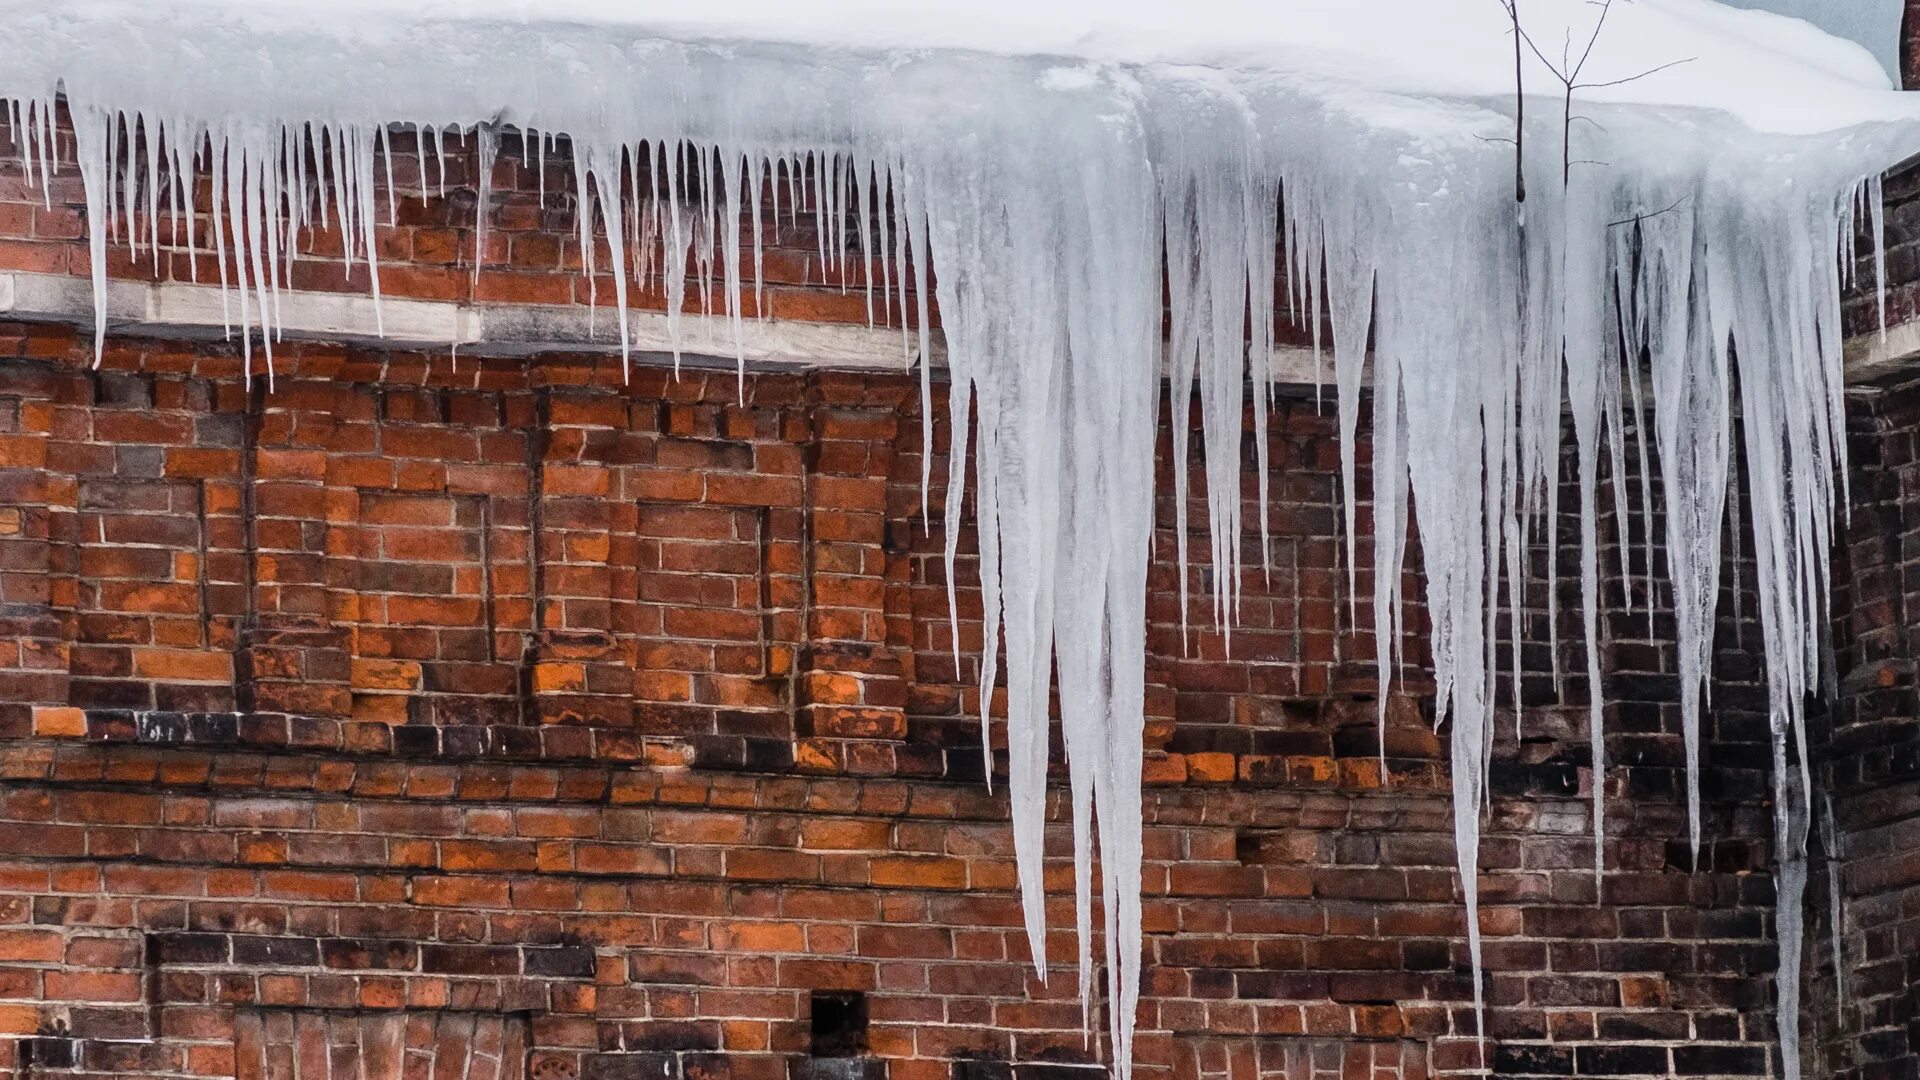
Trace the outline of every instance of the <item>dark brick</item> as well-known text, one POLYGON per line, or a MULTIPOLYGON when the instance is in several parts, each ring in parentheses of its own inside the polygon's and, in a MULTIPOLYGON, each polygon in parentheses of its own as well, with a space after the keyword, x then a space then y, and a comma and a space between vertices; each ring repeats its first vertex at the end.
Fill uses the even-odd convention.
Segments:
POLYGON ((561 946, 552 948, 530 948, 523 950, 523 969, 526 975, 570 978, 589 978, 595 973, 595 957, 592 949, 584 946, 561 946))

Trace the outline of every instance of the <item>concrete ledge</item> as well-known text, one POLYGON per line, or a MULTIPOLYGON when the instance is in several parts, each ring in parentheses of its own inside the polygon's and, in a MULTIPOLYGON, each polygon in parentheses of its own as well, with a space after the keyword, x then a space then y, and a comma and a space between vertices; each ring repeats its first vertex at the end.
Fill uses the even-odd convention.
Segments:
POLYGON ((1885 335, 1873 332, 1848 339, 1845 345, 1846 380, 1850 385, 1866 385, 1912 374, 1920 357, 1920 320, 1888 326, 1885 335))
MULTIPOLYGON (((281 338, 417 348, 449 349, 472 355, 525 355, 544 352, 619 352, 618 324, 611 309, 500 304, 467 304, 399 298, 376 301, 367 295, 281 290, 274 327, 281 338)), ((852 325, 747 320, 743 325, 738 356, 754 367, 816 366, 868 370, 905 370, 911 366, 918 338, 904 338, 898 329, 852 325)), ((105 294, 109 332, 202 340, 224 338, 239 315, 238 297, 216 285, 109 281, 105 294)), ((93 287, 89 278, 16 272, 0 274, 0 316, 89 327, 95 319, 93 287)), ((680 319, 682 349, 689 362, 736 363, 733 329, 725 318, 688 314, 680 319)), ((632 310, 627 315, 632 352, 637 360, 672 363, 673 340, 665 313, 632 310)))
MULTIPOLYGON (((446 302, 387 297, 377 304, 368 295, 282 290, 276 327, 282 338, 416 349, 446 349, 471 356, 525 356, 547 353, 618 353, 619 341, 612 308, 446 302)), ((911 371, 919 339, 896 328, 749 318, 743 321, 739 356, 751 370, 806 368, 873 371, 911 371)), ((107 321, 111 333, 193 340, 223 339, 239 311, 237 298, 215 285, 108 281, 107 321)), ((91 280, 74 276, 0 271, 0 317, 91 328, 95 315, 91 280)), ((1851 338, 1845 344, 1846 381, 1851 385, 1866 386, 1905 377, 1920 366, 1920 320, 1851 338)), ((737 362, 731 325, 722 317, 686 313, 680 319, 681 363, 698 367, 733 367, 737 362)), ((673 340, 665 313, 633 310, 627 314, 633 362, 664 366, 674 363, 673 340)), ((1332 380, 1330 351, 1317 372, 1311 349, 1283 346, 1277 351, 1277 383, 1309 387, 1332 380)), ((931 343, 935 369, 945 368, 945 342, 936 331, 931 343)))
MULTIPOLYGON (((612 308, 443 302, 388 297, 377 304, 367 295, 281 290, 275 327, 283 339, 336 342, 410 349, 449 349, 465 355, 518 356, 560 352, 618 353, 620 340, 612 308)), ((895 328, 750 318, 743 322, 738 358, 755 370, 805 368, 881 371, 911 371, 917 358, 918 337, 895 328)), ((195 340, 223 339, 239 313, 238 298, 215 285, 108 281, 106 308, 110 333, 195 340)), ((0 271, 0 317, 91 327, 95 317, 92 281, 83 277, 0 271)), ((733 327, 726 318, 687 313, 680 318, 681 361, 689 366, 735 366, 733 327)), ((633 310, 627 315, 633 361, 658 365, 673 364, 673 340, 665 313, 633 310)), ((1330 352, 1317 374, 1311 349, 1283 346, 1276 356, 1279 384, 1313 386, 1319 374, 1331 385, 1330 352)), ((935 332, 930 358, 935 368, 945 368, 945 341, 935 332)))

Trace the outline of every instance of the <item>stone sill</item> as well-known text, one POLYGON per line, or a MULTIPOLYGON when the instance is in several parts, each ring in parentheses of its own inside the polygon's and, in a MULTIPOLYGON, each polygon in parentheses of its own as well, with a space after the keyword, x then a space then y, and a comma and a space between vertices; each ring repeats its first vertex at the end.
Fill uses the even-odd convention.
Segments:
MULTIPOLYGON (((471 356, 525 356, 546 353, 619 354, 619 339, 611 308, 449 302, 386 297, 376 306, 370 295, 281 290, 276 327, 282 338, 389 348, 447 350, 471 356)), ((681 362, 687 366, 731 368, 743 361, 750 370, 824 369, 903 373, 913 371, 918 338, 891 327, 746 318, 738 355, 727 318, 688 313, 681 317, 681 362)), ((229 336, 221 289, 212 285, 109 280, 106 305, 109 334, 214 341, 229 336)), ((92 282, 85 277, 0 271, 0 318, 92 328, 95 317, 92 282)), ((636 310, 627 313, 633 363, 669 367, 675 362, 665 313, 636 310)), ((1318 381, 1312 349, 1283 345, 1278 352, 1278 383, 1311 387, 1318 381)), ((931 341, 932 366, 945 368, 945 343, 937 331, 931 341)), ((1331 386, 1331 360, 1326 356, 1321 374, 1331 386)))
MULTIPOLYGON (((527 356, 548 353, 619 353, 619 342, 610 309, 385 298, 376 306, 370 295, 282 290, 277 328, 284 339, 392 348, 446 350, 474 356, 527 356)), ((918 340, 898 329, 851 324, 745 319, 738 357, 727 318, 690 313, 681 316, 682 365, 730 368, 743 361, 750 370, 822 369, 903 373, 913 370, 918 340)), ((107 284, 108 329, 111 334, 191 340, 215 340, 230 336, 221 291, 216 285, 112 281, 107 284)), ((0 271, 0 318, 92 328, 95 316, 91 280, 63 275, 0 271)), ((1920 319, 1846 340, 1846 382, 1861 387, 1897 381, 1912 373, 1920 356, 1920 319)), ((665 313, 634 310, 628 314, 631 355, 635 364, 670 366, 676 363, 665 313)), ((1278 384, 1331 387, 1331 361, 1326 355, 1318 372, 1311 349, 1282 345, 1277 353, 1278 384)), ((933 367, 945 368, 945 342, 936 330, 931 345, 933 367)))

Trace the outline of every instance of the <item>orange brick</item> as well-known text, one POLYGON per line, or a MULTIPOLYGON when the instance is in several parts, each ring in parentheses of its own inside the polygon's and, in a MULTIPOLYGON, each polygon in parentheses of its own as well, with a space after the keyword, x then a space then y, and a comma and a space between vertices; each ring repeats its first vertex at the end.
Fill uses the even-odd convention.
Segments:
POLYGON ((0 930, 0 961, 39 963, 56 963, 65 956, 65 940, 59 932, 51 930, 9 930, 0 930))
POLYGON ((373 690, 417 690, 421 684, 421 665, 415 661, 354 658, 352 665, 352 683, 355 688, 373 690))
POLYGON ((233 676, 232 654, 194 651, 154 650, 136 650, 133 655, 134 674, 139 677, 163 681, 194 682, 230 682, 233 676))
POLYGON ((77 738, 86 736, 87 728, 85 713, 77 707, 35 706, 33 712, 34 731, 39 736, 77 738))
POLYGON ((18 435, 0 435, 0 467, 15 468, 44 468, 47 462, 47 440, 41 436, 18 435))
POLYGON ((611 471, 605 467, 550 464, 544 467, 542 480, 543 490, 548 496, 604 496, 610 491, 611 471))
POLYGON ((586 666, 581 663, 548 661, 535 664, 532 671, 532 689, 540 693, 579 692, 587 690, 586 666))
POLYGON ((802 827, 801 843, 804 848, 824 850, 886 850, 891 829, 889 822, 877 820, 818 818, 805 822, 802 827))
POLYGON ((1185 755, 1188 777, 1192 782, 1218 784, 1231 783, 1236 777, 1236 766, 1233 754, 1217 752, 1198 752, 1185 755))
POLYGON ((41 1012, 39 1006, 30 1004, 0 1003, 0 1034, 17 1035, 31 1035, 41 1028, 41 1012))
POLYGON ((967 869, 965 860, 955 858, 932 856, 893 856, 874 860, 871 867, 871 883, 876 886, 942 889, 963 889, 967 883, 967 869))

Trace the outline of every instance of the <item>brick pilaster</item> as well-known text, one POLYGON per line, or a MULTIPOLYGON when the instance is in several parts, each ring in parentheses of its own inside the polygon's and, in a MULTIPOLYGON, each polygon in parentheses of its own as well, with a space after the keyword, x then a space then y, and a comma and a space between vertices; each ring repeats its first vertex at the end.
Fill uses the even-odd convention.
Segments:
POLYGON ((243 512, 251 561, 251 612, 238 635, 234 662, 237 700, 243 710, 287 713, 322 718, 344 718, 352 714, 350 640, 338 623, 353 599, 346 585, 348 551, 330 552, 330 537, 338 544, 338 527, 350 522, 354 507, 327 486, 328 451, 334 447, 337 426, 354 416, 325 381, 295 382, 284 378, 271 396, 255 382, 242 453, 243 512))
POLYGON ((72 734, 80 718, 68 705, 75 594, 73 537, 76 484, 72 471, 56 460, 64 410, 59 404, 60 388, 75 381, 63 372, 15 362, 0 370, 0 733, 72 734))
POLYGON ((807 445, 809 517, 807 643, 798 659, 797 729, 802 739, 801 764, 860 773, 891 774, 896 769, 895 744, 906 737, 907 682, 912 672, 898 633, 890 633, 889 592, 908 572, 906 558, 889 550, 888 489, 906 396, 900 387, 877 389, 858 377, 823 372, 814 378, 810 439, 807 445))
POLYGON ((612 543, 615 519, 630 516, 630 508, 614 503, 613 469, 604 456, 606 445, 628 426, 628 402, 616 394, 559 387, 539 391, 532 451, 536 623, 523 682, 529 721, 542 724, 578 724, 627 727, 632 723, 634 676, 614 637, 612 543))

